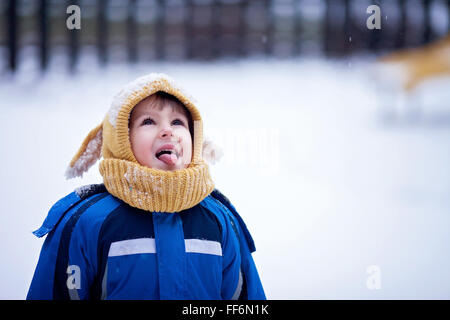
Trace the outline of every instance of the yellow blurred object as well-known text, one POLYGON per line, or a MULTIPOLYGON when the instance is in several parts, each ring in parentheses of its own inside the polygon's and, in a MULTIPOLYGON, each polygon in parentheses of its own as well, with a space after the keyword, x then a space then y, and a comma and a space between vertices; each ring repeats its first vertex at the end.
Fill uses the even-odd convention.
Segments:
POLYGON ((430 78, 446 75, 450 75, 450 34, 439 40, 419 48, 401 50, 387 55, 379 59, 379 62, 383 64, 399 65, 405 73, 403 76, 403 86, 406 91, 410 91, 422 82, 430 78))

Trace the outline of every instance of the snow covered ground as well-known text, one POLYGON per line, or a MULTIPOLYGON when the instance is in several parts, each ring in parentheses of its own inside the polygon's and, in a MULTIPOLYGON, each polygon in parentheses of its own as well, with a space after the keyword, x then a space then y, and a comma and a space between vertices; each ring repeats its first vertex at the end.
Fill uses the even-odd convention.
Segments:
MULTIPOLYGON (((0 142, 1 150, 0 171, 1 183, 0 222, 1 228, 0 299, 25 299, 43 241, 34 237, 31 232, 39 227, 52 204, 78 186, 102 181, 96 165, 81 179, 66 181, 63 176, 66 167, 88 131, 101 121, 115 93, 127 82, 148 72, 164 72, 175 78, 196 98, 205 123, 205 133, 223 147, 224 159, 210 168, 217 187, 229 197, 245 220, 255 240, 257 251, 254 256, 269 299, 450 299, 450 122, 417 121, 412 123, 390 117, 380 117, 381 93, 369 72, 371 60, 333 61, 317 59, 227 61, 211 64, 192 63, 140 64, 132 67, 116 65, 103 70, 86 61, 77 75, 71 76, 57 68, 42 77, 26 66, 15 76, 1 76, 0 81, 0 142)), ((450 79, 441 79, 424 85, 416 92, 423 98, 426 112, 432 114, 437 106, 440 120, 450 113, 450 79)), ((392 96, 384 96, 384 108, 391 103, 395 104, 392 96)))

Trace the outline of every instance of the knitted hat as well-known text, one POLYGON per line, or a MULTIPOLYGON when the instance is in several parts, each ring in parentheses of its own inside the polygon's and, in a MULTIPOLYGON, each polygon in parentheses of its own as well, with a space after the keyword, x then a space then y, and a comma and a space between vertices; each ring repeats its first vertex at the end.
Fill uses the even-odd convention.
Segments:
POLYGON ((210 176, 208 165, 203 158, 203 147, 206 146, 212 162, 221 154, 212 146, 210 141, 203 142, 203 123, 199 112, 194 104, 194 100, 189 96, 169 77, 163 74, 153 73, 139 78, 125 86, 114 98, 110 109, 107 113, 102 123, 89 132, 77 153, 73 158, 66 172, 66 179, 82 176, 102 155, 104 159, 100 162, 99 169, 108 192, 134 207, 149 211, 164 212, 176 212, 190 208, 202 201, 214 188, 214 184, 210 176), (142 100, 159 91, 175 96, 190 112, 194 125, 193 149, 192 160, 187 168, 169 171, 146 167, 138 163, 132 151, 129 136, 128 122, 132 109, 142 100))

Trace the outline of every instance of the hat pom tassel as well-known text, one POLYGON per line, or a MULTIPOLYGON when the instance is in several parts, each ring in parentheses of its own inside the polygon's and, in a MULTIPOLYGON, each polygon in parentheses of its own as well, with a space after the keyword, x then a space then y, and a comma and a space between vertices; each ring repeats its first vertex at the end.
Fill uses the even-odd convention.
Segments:
POLYGON ((223 155, 223 153, 222 149, 218 146, 210 139, 206 137, 205 137, 203 142, 202 151, 202 158, 213 165, 221 159, 223 155))
POLYGON ((83 173, 89 170, 90 167, 96 163, 101 156, 101 151, 103 139, 102 136, 102 124, 97 126, 97 127, 90 131, 86 138, 84 140, 80 148, 76 154, 71 161, 69 166, 66 170, 65 175, 66 179, 71 179, 77 177, 82 177, 83 173))

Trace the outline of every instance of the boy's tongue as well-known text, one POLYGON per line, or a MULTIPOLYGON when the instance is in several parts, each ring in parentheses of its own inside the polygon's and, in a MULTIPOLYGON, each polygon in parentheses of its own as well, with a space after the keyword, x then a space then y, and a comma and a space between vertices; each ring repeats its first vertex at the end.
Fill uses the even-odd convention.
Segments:
POLYGON ((169 165, 174 165, 176 163, 177 157, 174 153, 170 153, 172 154, 162 154, 158 159, 169 165))

